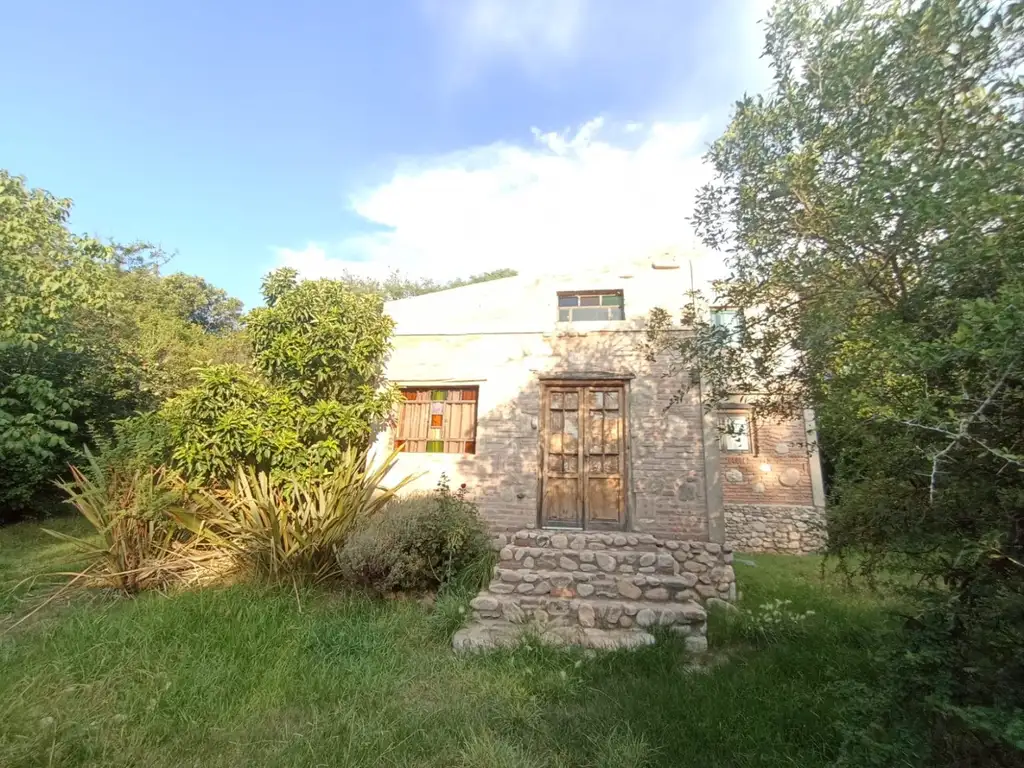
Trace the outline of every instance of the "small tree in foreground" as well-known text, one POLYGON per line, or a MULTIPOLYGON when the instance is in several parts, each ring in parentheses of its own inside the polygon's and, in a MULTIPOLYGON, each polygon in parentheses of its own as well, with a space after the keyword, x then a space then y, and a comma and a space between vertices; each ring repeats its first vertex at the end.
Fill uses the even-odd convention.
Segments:
MULTIPOLYGON (((992 0, 780 0, 767 23, 766 53, 775 75, 770 93, 740 100, 727 130, 707 153, 717 177, 699 196, 694 223, 708 247, 729 251, 732 277, 717 288, 721 304, 751 309, 740 346, 729 344, 693 310, 686 319, 697 332, 663 350, 681 370, 698 369, 706 387, 718 398, 738 389, 764 393, 754 407, 765 415, 814 406, 834 469, 829 528, 833 552, 865 552, 864 570, 909 569, 920 585, 892 686, 878 701, 886 726, 857 734, 849 749, 866 748, 856 764, 1019 764, 1024 741, 1024 356, 1024 134, 1020 72, 1024 61, 1024 3, 992 0)), ((669 316, 658 312, 652 319, 652 340, 658 344, 669 316)))

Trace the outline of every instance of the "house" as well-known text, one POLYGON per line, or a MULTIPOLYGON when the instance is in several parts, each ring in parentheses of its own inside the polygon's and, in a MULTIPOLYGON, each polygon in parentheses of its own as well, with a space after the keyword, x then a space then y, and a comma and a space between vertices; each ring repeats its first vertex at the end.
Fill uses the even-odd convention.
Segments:
MULTIPOLYGON (((453 488, 463 485, 497 535, 503 561, 525 573, 496 574, 495 591, 480 595, 475 606, 478 621, 509 624, 567 603, 573 631, 593 634, 590 645, 623 644, 607 637, 609 630, 637 629, 637 615, 648 609, 664 624, 664 616, 643 606, 650 590, 654 603, 697 616, 706 599, 734 596, 730 550, 810 552, 822 546, 824 496, 810 413, 783 422, 754 423, 742 396, 708 409, 699 385, 686 386, 689 372, 671 370, 669 360, 648 361, 641 346, 649 310, 660 306, 677 317, 692 288, 706 288, 719 261, 710 257, 660 255, 611 265, 508 278, 387 303, 386 311, 397 321, 387 377, 401 387, 403 397, 394 427, 378 437, 378 450, 401 449, 394 473, 420 474, 415 487, 432 489, 444 472, 453 488), (691 585, 687 567, 716 573, 691 585), (551 586, 557 574, 572 576, 567 587, 551 586), (531 594, 536 583, 547 588, 541 597, 531 594), (580 604, 588 593, 599 603, 592 606, 580 604), (681 550, 693 553, 694 562, 680 556, 681 550)), ((718 308, 715 321, 727 324, 737 320, 728 308, 718 308)), ((699 639, 701 620, 679 627, 699 639)), ((493 632, 485 640, 467 645, 499 642, 493 632)), ((625 642, 647 641, 633 632, 625 642)))

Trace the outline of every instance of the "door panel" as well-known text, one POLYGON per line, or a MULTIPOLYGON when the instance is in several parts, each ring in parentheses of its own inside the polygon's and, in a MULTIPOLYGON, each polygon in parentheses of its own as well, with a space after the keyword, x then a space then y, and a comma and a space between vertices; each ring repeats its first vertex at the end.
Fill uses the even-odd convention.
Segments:
POLYGON ((577 477, 561 477, 547 476, 545 484, 545 489, 543 501, 546 516, 545 525, 582 528, 582 506, 579 491, 579 481, 577 477))
POLYGON ((541 519, 543 525, 602 530, 620 530, 625 526, 624 466, 624 419, 621 407, 624 402, 624 389, 619 385, 554 385, 545 388, 543 402, 545 411, 544 430, 541 436, 543 460, 541 519))

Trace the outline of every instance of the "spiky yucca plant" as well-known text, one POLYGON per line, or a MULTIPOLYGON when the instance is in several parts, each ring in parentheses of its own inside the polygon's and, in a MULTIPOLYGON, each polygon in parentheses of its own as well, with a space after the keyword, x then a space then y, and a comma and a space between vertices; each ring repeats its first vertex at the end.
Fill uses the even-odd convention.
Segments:
POLYGON ((307 485, 278 480, 271 475, 240 467, 229 488, 215 490, 201 489, 193 495, 193 511, 177 510, 173 513, 178 521, 204 541, 232 557, 238 570, 254 578, 269 581, 293 580, 297 582, 318 583, 338 576, 337 551, 345 542, 357 521, 376 515, 413 477, 406 477, 389 487, 383 487, 383 480, 395 465, 397 451, 375 466, 369 466, 367 452, 350 449, 344 453, 332 473, 321 480, 307 485))
POLYGON ((170 569, 169 561, 175 536, 180 530, 167 513, 183 501, 179 479, 164 468, 152 468, 128 473, 115 468, 105 469, 87 449, 85 470, 71 465, 71 480, 56 483, 68 496, 67 501, 92 525, 99 537, 99 543, 44 528, 49 535, 72 543, 93 561, 86 570, 75 576, 87 575, 105 581, 127 593, 134 593, 155 581, 163 583, 170 569))

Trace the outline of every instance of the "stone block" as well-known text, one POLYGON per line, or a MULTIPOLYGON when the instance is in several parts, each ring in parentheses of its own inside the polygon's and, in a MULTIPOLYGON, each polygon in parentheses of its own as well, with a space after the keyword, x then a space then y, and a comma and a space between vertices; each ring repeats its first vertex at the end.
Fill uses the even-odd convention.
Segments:
POLYGON ((617 583, 617 589, 619 594, 628 599, 639 599, 643 594, 641 588, 633 584, 629 580, 623 579, 619 579, 617 583))

